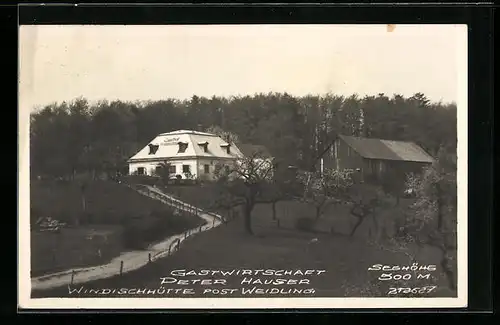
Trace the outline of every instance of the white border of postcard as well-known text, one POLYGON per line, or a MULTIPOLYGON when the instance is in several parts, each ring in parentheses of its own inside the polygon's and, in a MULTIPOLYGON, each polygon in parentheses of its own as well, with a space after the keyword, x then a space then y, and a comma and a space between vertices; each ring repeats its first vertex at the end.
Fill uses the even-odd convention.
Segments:
MULTIPOLYGON (((459 66, 457 92, 459 97, 457 101, 457 129, 458 145, 457 149, 458 161, 457 171, 458 219, 458 251, 457 280, 458 288, 456 298, 351 298, 347 297, 329 298, 40 298, 34 299, 30 298, 31 287, 30 274, 30 228, 29 219, 30 207, 29 162, 29 111, 19 109, 18 125, 19 129, 18 156, 19 162, 18 223, 18 307, 24 309, 112 309, 116 308, 151 309, 225 309, 314 308, 450 308, 467 307, 467 277, 467 172, 467 142, 468 133, 467 112, 468 108, 467 103, 468 84, 467 73, 468 68, 467 45, 467 25, 455 25, 457 41, 459 48, 456 59, 459 66)), ((24 98, 19 96, 19 108, 24 98)))

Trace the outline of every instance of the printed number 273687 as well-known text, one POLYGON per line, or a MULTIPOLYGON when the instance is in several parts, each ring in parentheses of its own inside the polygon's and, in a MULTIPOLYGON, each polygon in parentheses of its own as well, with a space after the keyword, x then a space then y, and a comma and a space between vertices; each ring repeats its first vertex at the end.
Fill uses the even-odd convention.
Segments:
POLYGON ((435 290, 437 286, 423 286, 425 287, 405 288, 389 288, 389 290, 388 295, 405 294, 428 294, 435 290))

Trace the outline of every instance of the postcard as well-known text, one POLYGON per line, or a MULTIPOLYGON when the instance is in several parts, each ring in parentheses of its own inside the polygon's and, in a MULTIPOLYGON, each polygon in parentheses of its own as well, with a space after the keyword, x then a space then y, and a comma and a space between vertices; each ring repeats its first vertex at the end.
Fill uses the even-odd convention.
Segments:
POLYGON ((358 25, 20 25, 19 30, 19 281, 19 307, 26 308, 232 309, 237 308, 432 308, 467 307, 467 29, 465 25, 358 25))

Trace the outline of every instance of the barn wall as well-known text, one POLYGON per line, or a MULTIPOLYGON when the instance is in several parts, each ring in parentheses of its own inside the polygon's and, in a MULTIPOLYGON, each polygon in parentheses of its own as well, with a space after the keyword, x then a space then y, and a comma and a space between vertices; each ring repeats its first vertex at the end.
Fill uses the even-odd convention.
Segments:
POLYGON ((380 183, 388 180, 395 181, 399 180, 402 182, 406 182, 406 175, 409 173, 421 173, 424 168, 430 164, 422 163, 403 161, 380 160, 370 159, 363 159, 363 174, 366 181, 380 183))
MULTIPOLYGON (((325 169, 350 169, 363 168, 363 160, 361 156, 351 148, 341 139, 337 139, 332 145, 328 151, 322 157, 323 161, 323 165, 325 169)), ((316 165, 316 170, 320 170, 321 163, 319 161, 316 165)))

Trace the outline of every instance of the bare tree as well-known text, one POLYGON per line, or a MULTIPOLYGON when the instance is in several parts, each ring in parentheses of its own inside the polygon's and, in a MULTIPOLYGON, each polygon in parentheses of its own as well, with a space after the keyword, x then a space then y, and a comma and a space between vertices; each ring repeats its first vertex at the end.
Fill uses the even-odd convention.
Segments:
POLYGON ((239 204, 243 205, 244 226, 247 233, 253 235, 251 214, 256 204, 261 203, 270 203, 271 200, 267 199, 265 189, 273 184, 275 167, 273 159, 266 158, 263 154, 257 151, 250 156, 242 158, 231 164, 217 164, 214 173, 216 179, 216 183, 222 188, 223 192, 230 194, 231 202, 231 206, 239 204))

